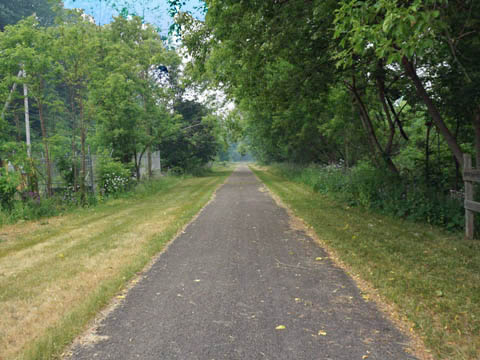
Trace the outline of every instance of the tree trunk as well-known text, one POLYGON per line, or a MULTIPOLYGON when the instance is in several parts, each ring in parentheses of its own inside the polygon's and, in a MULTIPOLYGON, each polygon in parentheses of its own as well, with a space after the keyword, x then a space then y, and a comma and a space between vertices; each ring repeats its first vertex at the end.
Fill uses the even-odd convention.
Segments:
POLYGON ((427 126, 426 138, 425 147, 425 176, 426 184, 428 184, 430 175, 430 145, 429 147, 430 141, 430 134, 432 125, 430 122, 426 124, 427 126))
MULTIPOLYGON (((30 129, 30 125, 29 108, 28 87, 26 83, 25 82, 23 86, 24 94, 24 108, 25 124, 26 136, 27 154, 30 159, 31 157, 31 148, 30 129)), ((22 74, 24 78, 26 77, 26 73, 24 70, 22 74)))
POLYGON ((86 150, 85 146, 86 138, 86 128, 84 112, 83 105, 83 101, 80 95, 79 101, 80 111, 80 129, 81 135, 80 133, 81 139, 81 161, 82 161, 81 165, 80 188, 80 198, 82 205, 86 205, 86 189, 85 185, 86 175, 86 150))
POLYGON ((360 114, 360 118, 365 131, 367 133, 367 137, 370 147, 372 154, 376 160, 377 157, 377 148, 381 147, 376 137, 376 135, 370 120, 370 118, 361 98, 357 91, 357 89, 353 86, 348 88, 354 97, 354 103, 356 104, 360 114))
POLYGON ((147 155, 148 173, 148 177, 151 178, 153 177, 152 164, 152 158, 151 147, 149 146, 147 151, 147 155))
POLYGON ((70 104, 72 120, 72 141, 71 145, 72 155, 72 161, 73 183, 73 191, 77 192, 78 188, 78 172, 76 160, 76 127, 77 119, 76 121, 75 103, 75 99, 74 90, 70 89, 69 94, 70 100, 70 104))
POLYGON ((455 138, 448 128, 443 119, 436 106, 428 94, 421 80, 418 76, 413 64, 405 55, 402 60, 402 63, 407 75, 413 82, 419 96, 423 100, 436 127, 447 143, 457 162, 463 167, 463 153, 455 138))
MULTIPOLYGON (((152 179, 152 161, 151 150, 151 146, 149 145, 147 148, 147 170, 148 178, 152 179)), ((145 119, 148 119, 149 114, 148 113, 148 108, 145 94, 142 95, 143 99, 143 103, 145 119)), ((150 138, 152 130, 148 120, 147 120, 145 126, 146 124, 147 133, 147 137, 150 138)), ((146 79, 146 75, 147 71, 146 70, 143 74, 144 80, 146 79)), ((147 141, 150 143, 150 139, 147 141)))
POLYGON ((349 88, 349 89, 354 96, 357 105, 359 109, 363 125, 367 133, 367 135, 375 160, 377 152, 379 154, 387 167, 391 172, 397 175, 400 173, 391 159, 390 154, 386 154, 376 136, 375 131, 370 116, 366 107, 355 85, 355 80, 349 88))
POLYGON ((141 168, 141 160, 143 155, 143 151, 140 155, 141 156, 137 156, 137 152, 136 149, 134 153, 135 161, 134 160, 136 175, 137 181, 140 181, 141 175, 140 166, 141 168))
POLYGON ((44 145, 45 154, 46 168, 47 196, 52 196, 52 181, 51 168, 48 143, 46 127, 44 118, 43 113, 43 105, 41 101, 37 101, 39 110, 39 115, 41 127, 42 136, 44 145))
POLYGON ((408 136, 405 132, 404 130, 399 116, 404 106, 401 108, 399 113, 396 112, 393 104, 390 98, 387 95, 386 99, 392 113, 394 117, 396 123, 399 129, 400 133, 405 140, 409 141, 409 137, 408 136))
POLYGON ((384 113, 385 113, 389 128, 389 136, 384 152, 385 156, 390 157, 392 152, 393 142, 395 134, 395 125, 392 118, 386 99, 385 92, 385 75, 382 60, 379 60, 377 67, 377 73, 376 80, 379 99, 382 105, 384 113))

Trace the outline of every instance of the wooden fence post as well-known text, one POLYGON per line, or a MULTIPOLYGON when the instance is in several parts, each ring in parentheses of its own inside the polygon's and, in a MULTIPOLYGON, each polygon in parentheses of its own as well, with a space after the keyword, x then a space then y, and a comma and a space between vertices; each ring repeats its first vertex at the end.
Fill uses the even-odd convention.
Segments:
MULTIPOLYGON (((474 193, 473 182, 469 181, 464 177, 465 199, 465 236, 469 239, 473 239, 474 235, 474 212, 468 208, 468 204, 474 201, 474 193)), ((464 163, 464 173, 472 170, 472 162, 471 157, 468 153, 463 155, 464 163)))

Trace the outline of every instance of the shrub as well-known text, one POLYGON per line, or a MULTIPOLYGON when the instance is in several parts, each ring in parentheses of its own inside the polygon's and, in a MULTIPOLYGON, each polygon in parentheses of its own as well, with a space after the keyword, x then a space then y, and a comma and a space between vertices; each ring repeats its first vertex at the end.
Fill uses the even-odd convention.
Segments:
POLYGON ((62 178, 68 186, 74 186, 75 175, 74 168, 80 169, 81 164, 79 159, 73 160, 71 156, 67 155, 59 157, 56 162, 56 165, 62 178))
POLYGON ((273 168, 278 174, 290 180, 306 184, 316 191, 353 206, 359 206, 393 216, 444 227, 451 232, 463 229, 464 223, 464 212, 461 199, 451 197, 446 189, 443 189, 439 183, 425 183, 424 177, 403 175, 399 177, 394 175, 386 170, 376 168, 368 162, 361 162, 351 169, 345 169, 341 164, 324 166, 312 165, 305 167, 289 164, 275 164, 273 168))
POLYGON ((11 211, 11 221, 22 220, 34 220, 42 218, 55 216, 65 210, 65 204, 59 199, 54 197, 50 198, 41 198, 36 195, 26 198, 21 202, 15 202, 15 204, 11 211))
POLYGON ((123 192, 129 189, 132 185, 134 181, 132 178, 130 169, 122 163, 106 156, 101 156, 97 169, 98 181, 101 191, 105 195, 109 195, 123 192))
POLYGON ((0 168, 0 207, 6 210, 11 210, 14 201, 14 197, 17 191, 17 187, 18 187, 20 183, 20 179, 19 175, 15 172, 8 172, 8 170, 4 168, 0 168))

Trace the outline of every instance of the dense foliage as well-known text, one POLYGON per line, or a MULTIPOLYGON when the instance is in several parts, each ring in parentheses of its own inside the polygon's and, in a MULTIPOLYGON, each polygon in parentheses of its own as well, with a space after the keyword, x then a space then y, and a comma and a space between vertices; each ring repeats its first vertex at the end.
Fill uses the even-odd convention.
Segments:
POLYGON ((309 186, 315 191, 352 206, 359 206, 385 214, 418 222, 427 223, 445 228, 450 231, 459 231, 463 229, 464 223, 464 212, 460 199, 462 194, 457 192, 447 193, 438 192, 435 188, 428 187, 423 181, 419 181, 414 177, 405 176, 399 177, 384 169, 379 169, 366 162, 361 162, 354 167, 347 169, 340 164, 323 166, 315 165, 305 166, 290 164, 275 164, 272 168, 273 172, 277 173, 283 177, 309 186))
POLYGON ((78 10, 65 10, 57 0, 21 1, 16 7, 0 3, 0 17, 2 29, 0 33, 0 95, 2 110, 0 121, 0 189, 3 209, 12 210, 14 200, 26 203, 28 199, 38 199, 68 193, 67 198, 86 205, 95 186, 106 195, 128 188, 133 180, 139 181, 142 175, 153 176, 151 154, 161 149, 163 166, 180 168, 182 172, 204 166, 215 157, 223 135, 220 118, 211 107, 184 98, 189 89, 182 68, 182 57, 173 49, 168 48, 156 28, 143 22, 142 18, 125 13, 117 17, 108 25, 97 26, 92 18, 78 10), (94 167, 92 158, 99 158, 94 167))
POLYGON ((392 175, 386 182, 414 182, 428 193, 449 194, 450 190, 462 190, 461 174, 464 153, 472 154, 480 165, 480 66, 480 2, 472 0, 454 0, 405 1, 401 0, 283 1, 252 2, 227 0, 206 0, 208 9, 203 22, 186 13, 178 12, 177 19, 183 31, 183 40, 194 60, 193 68, 199 78, 223 89, 237 103, 237 124, 252 152, 262 161, 285 161, 306 164, 343 164, 347 169, 365 161, 382 173, 386 171, 392 175))

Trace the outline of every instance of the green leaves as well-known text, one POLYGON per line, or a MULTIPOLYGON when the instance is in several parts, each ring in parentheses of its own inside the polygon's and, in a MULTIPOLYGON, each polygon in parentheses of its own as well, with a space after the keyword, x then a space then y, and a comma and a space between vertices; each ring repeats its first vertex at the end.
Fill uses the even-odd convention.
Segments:
MULTIPOLYGON (((364 56, 370 47, 374 48, 376 55, 380 58, 386 58, 388 63, 397 62, 404 56, 410 57, 414 55, 421 56, 431 49, 434 41, 438 41, 436 34, 444 28, 440 15, 440 11, 433 6, 431 2, 423 2, 416 0, 408 5, 399 4, 397 0, 384 0, 380 1, 342 1, 339 10, 336 12, 334 38, 340 40, 340 47, 348 52, 337 52, 336 57, 339 65, 345 67, 351 65, 350 53, 364 56)), ((446 1, 436 1, 436 5, 446 1)))

